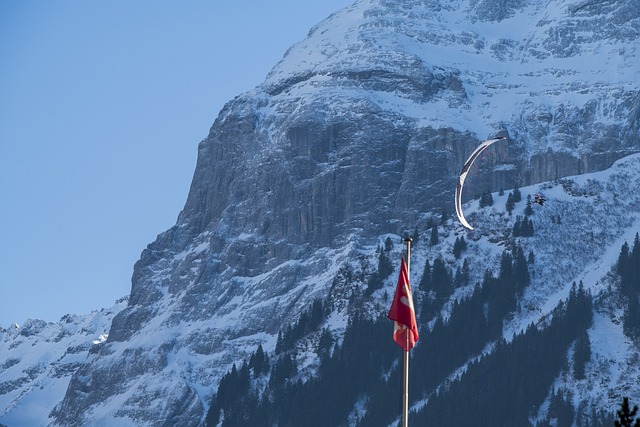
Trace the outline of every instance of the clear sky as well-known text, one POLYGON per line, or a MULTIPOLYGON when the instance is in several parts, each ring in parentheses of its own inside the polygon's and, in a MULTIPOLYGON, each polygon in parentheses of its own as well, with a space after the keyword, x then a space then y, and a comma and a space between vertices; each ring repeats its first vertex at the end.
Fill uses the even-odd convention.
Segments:
POLYGON ((83 314, 112 305, 118 298, 129 294, 133 267, 143 249, 160 233, 174 225, 187 196, 196 161, 198 143, 204 138, 224 103, 261 83, 289 46, 303 39, 312 26, 354 0, 325 0, 314 2, 294 0, 192 0, 181 2, 166 0, 106 1, 60 0, 0 0, 0 326, 5 327, 33 317, 55 322, 66 313, 83 314))

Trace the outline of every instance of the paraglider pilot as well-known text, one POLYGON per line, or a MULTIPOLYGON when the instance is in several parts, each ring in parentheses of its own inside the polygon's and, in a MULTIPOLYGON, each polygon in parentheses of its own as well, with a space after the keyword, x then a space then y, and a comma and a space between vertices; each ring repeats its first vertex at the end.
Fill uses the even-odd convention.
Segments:
POLYGON ((536 203, 542 206, 544 205, 545 199, 537 194, 535 194, 534 199, 534 203, 536 203))

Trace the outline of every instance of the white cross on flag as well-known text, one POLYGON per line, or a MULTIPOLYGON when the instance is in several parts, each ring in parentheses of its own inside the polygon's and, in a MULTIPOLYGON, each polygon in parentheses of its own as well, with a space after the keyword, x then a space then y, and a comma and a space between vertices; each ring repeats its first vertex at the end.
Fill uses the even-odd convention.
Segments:
POLYGON ((414 347, 419 337, 411 289, 408 276, 407 268, 403 257, 401 263, 401 267, 398 282, 391 308, 388 314, 388 318, 394 321, 394 327, 393 340, 405 351, 409 351, 414 347))

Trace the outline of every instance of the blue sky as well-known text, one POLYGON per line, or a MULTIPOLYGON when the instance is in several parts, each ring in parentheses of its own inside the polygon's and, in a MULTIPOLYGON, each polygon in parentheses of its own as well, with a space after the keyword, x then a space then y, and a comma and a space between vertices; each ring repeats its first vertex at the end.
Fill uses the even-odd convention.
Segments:
POLYGON ((195 167, 198 143, 204 138, 224 103, 259 84, 291 45, 303 39, 311 27, 334 11, 351 4, 353 0, 325 0, 321 2, 237 0, 218 1, 118 0, 106 2, 29 0, 23 1, 0 0, 0 327, 35 317, 54 322, 66 313, 81 314, 112 305, 116 299, 129 294, 133 267, 143 249, 160 233, 173 225, 184 204, 195 167))

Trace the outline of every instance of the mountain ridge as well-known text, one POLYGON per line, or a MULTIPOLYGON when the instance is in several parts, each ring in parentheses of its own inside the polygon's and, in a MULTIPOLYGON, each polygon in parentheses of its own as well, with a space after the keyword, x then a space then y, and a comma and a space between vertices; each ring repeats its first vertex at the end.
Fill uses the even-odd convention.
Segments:
MULTIPOLYGON (((62 402, 52 411, 52 425, 70 426, 116 422, 120 425, 201 425, 220 380, 234 363, 247 359, 259 344, 272 351, 278 333, 294 323, 313 301, 333 296, 335 310, 330 316, 338 333, 349 323, 348 294, 359 292, 376 269, 376 251, 386 237, 432 228, 451 205, 459 167, 481 139, 497 134, 508 137, 480 160, 465 188, 466 201, 482 193, 521 187, 548 193, 550 203, 533 240, 545 238, 556 252, 545 255, 550 268, 535 273, 550 278, 551 283, 521 296, 523 307, 533 304, 534 310, 520 312, 505 330, 516 331, 538 316, 538 300, 571 285, 554 283, 548 270, 567 280, 583 273, 559 249, 574 248, 569 240, 552 243, 557 218, 587 241, 613 244, 607 231, 585 235, 578 224, 603 215, 589 204, 564 205, 565 186, 575 194, 610 194, 606 184, 592 188, 580 178, 567 178, 609 168, 616 160, 637 161, 631 154, 640 151, 640 104, 635 67, 640 17, 639 2, 534 1, 513 3, 498 0, 397 2, 361 0, 331 16, 313 28, 306 39, 291 47, 262 84, 226 103, 198 148, 198 159, 189 195, 175 226, 159 235, 144 251, 135 266, 128 305, 115 315, 108 336, 73 374, 62 402), (557 259, 571 264, 573 273, 557 268, 557 259), (358 280, 346 276, 350 265, 358 280)), ((478 201, 470 201, 468 219, 491 234, 473 234, 469 252, 495 259, 511 238, 513 217, 498 209, 478 209, 478 201)), ((637 208, 635 196, 617 205, 604 198, 600 203, 624 219, 637 208)), ((460 228, 446 220, 442 222, 443 255, 451 248, 460 228)), ((384 310, 383 292, 374 292, 370 307, 384 310)), ((635 227, 634 223, 611 222, 614 232, 635 227)), ((415 266, 424 265, 427 255, 417 251, 415 266)), ((308 376, 312 377, 315 357, 309 353, 308 376)), ((628 189, 621 177, 610 185, 628 189)), ((496 205, 504 206, 506 196, 496 196, 496 205)), ((484 271, 476 271, 473 280, 480 280, 484 271)))
MULTIPOLYGON (((135 266, 130 305, 115 318, 102 352, 84 366, 94 385, 88 389, 83 375, 75 375, 56 420, 65 424, 91 414, 92 403, 83 396, 113 394, 113 386, 97 389, 113 367, 121 365, 121 347, 133 347, 128 364, 139 368, 118 380, 148 394, 149 387, 163 396, 167 381, 187 393, 160 406, 168 419, 175 415, 188 424, 197 423, 207 405, 206 396, 234 359, 249 357, 244 345, 270 342, 279 329, 293 322, 309 303, 328 294, 333 279, 323 272, 335 271, 361 247, 375 244, 378 235, 412 229, 440 209, 450 205, 455 177, 464 159, 486 132, 510 137, 480 167, 468 185, 468 195, 507 184, 524 186, 536 179, 547 181, 589 170, 570 151, 582 153, 593 167, 609 165, 597 161, 600 141, 610 162, 640 148, 633 125, 638 102, 631 87, 630 57, 618 64, 621 74, 604 78, 579 61, 576 44, 591 52, 598 46, 604 68, 618 49, 635 45, 621 37, 610 43, 593 21, 612 19, 635 2, 588 8, 593 38, 582 39, 573 27, 567 34, 559 30, 565 22, 584 21, 583 17, 568 17, 566 9, 537 1, 515 10, 509 21, 476 20, 465 13, 462 1, 448 7, 430 1, 413 4, 360 1, 320 23, 305 41, 291 48, 263 84, 226 104, 200 147, 192 187, 177 224, 149 247, 135 266), (529 65, 520 65, 519 43, 510 44, 514 58, 481 55, 496 29, 515 29, 522 35, 530 27, 534 33, 522 55, 546 39, 550 57, 530 56, 529 65), (166 352, 182 354, 178 370, 163 366, 166 352), (168 349, 149 342, 148 334, 167 336, 168 349), (164 383, 144 380, 144 367, 149 366, 164 383), (205 377, 179 374, 195 370, 211 373, 205 377), (445 25, 458 22, 442 36, 434 37, 445 25), (414 82, 422 83, 424 90, 416 98, 414 82), (318 52, 330 60, 325 67, 317 58, 318 52), (425 109, 444 113, 425 115, 425 109), (185 412, 183 402, 195 405, 185 412), (532 10, 545 16, 544 22, 532 10)), ((143 423, 156 409, 141 410, 134 398, 117 413, 143 423)), ((482 3, 490 11, 503 3, 487 1, 482 3)), ((628 18, 638 20, 632 9, 628 18)))
POLYGON ((40 319, 28 319, 21 325, 15 324, 6 329, 0 327, 0 389, 0 421, 11 426, 28 425, 46 425, 49 414, 64 393, 72 375, 85 360, 87 356, 106 340, 111 321, 115 315, 127 305, 127 297, 117 300, 113 307, 96 310, 86 315, 65 315, 57 322, 46 322, 40 319))

